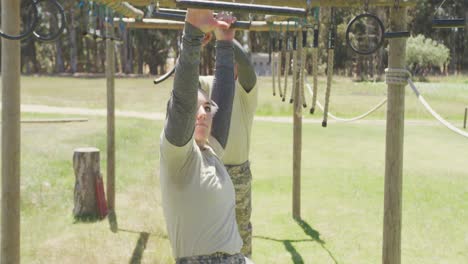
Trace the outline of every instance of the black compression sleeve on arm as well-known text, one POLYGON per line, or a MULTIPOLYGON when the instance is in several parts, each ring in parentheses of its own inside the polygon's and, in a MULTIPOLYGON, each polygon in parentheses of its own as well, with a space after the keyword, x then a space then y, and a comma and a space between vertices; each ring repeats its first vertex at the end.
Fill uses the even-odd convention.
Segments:
POLYGON ((250 92, 256 83, 256 76, 255 71, 250 58, 241 45, 237 40, 233 41, 235 61, 238 65, 238 78, 239 82, 243 88, 246 92, 250 92))
POLYGON ((176 67, 173 88, 167 108, 167 115, 165 127, 165 136, 170 143, 176 146, 184 146, 192 138, 195 124, 195 117, 197 105, 198 87, 201 41, 204 34, 197 28, 186 22, 184 28, 183 41, 181 47, 181 52, 176 67))
POLYGON ((231 118, 235 87, 234 72, 234 58, 232 41, 216 41, 216 57, 215 76, 213 82, 213 88, 211 98, 218 104, 219 108, 213 119, 211 135, 216 138, 223 148, 226 146, 231 118))

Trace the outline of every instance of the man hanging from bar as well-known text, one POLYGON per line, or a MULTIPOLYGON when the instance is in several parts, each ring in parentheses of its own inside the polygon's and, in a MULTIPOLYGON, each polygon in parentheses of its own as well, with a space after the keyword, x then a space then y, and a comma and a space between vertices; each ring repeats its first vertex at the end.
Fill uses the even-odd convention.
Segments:
MULTIPOLYGON (((251 204, 251 185, 252 177, 250 168, 249 155, 251 132, 255 110, 257 106, 258 90, 255 86, 256 84, 256 76, 253 65, 249 56, 238 41, 233 39, 235 65, 234 72, 236 84, 229 134, 223 158, 222 159, 233 182, 236 194, 236 217, 239 231, 243 241, 243 245, 241 253, 250 258, 252 254, 252 234, 251 213, 252 209, 251 204)), ((213 76, 200 76, 200 85, 202 89, 208 92, 212 91, 213 76)), ((206 34, 202 45, 206 45, 211 40, 212 34, 206 34)))
POLYGON ((163 209, 166 221, 168 235, 177 264, 204 264, 212 263, 231 264, 252 262, 240 253, 243 243, 238 230, 235 213, 235 191, 231 178, 221 161, 228 139, 235 88, 234 71, 234 57, 233 46, 234 30, 227 29, 234 20, 229 14, 221 14, 215 19, 211 10, 203 10, 189 9, 187 13, 180 56, 176 66, 173 90, 167 109, 167 116, 164 129, 161 135, 160 152, 160 177, 163 209), (199 89, 199 70, 201 41, 204 33, 214 31, 216 36, 216 65, 211 99, 204 90, 199 89))

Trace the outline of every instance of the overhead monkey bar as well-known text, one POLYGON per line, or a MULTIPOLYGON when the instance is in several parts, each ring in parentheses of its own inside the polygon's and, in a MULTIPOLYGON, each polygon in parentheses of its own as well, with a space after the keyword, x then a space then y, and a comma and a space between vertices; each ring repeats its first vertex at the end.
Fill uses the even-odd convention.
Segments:
MULTIPOLYGON (((168 20, 183 22, 185 21, 185 15, 186 11, 182 10, 169 9, 165 9, 169 11, 165 11, 157 10, 151 13, 153 18, 168 20), (177 11, 178 12, 173 12, 173 10, 177 11)), ((231 28, 248 30, 250 27, 251 23, 248 21, 235 21, 231 26, 231 28)))
POLYGON ((306 17, 306 10, 302 8, 281 7, 255 4, 248 4, 228 2, 217 1, 197 0, 176 0, 176 6, 180 8, 185 8, 208 9, 249 13, 264 14, 279 15, 283 16, 306 17))
MULTIPOLYGON (((128 28, 149 29, 161 29, 178 30, 182 30, 185 23, 181 21, 174 21, 163 19, 145 18, 141 20, 137 20, 133 18, 123 18, 121 22, 124 22, 128 28)), ((269 23, 262 21, 254 21, 250 22, 250 27, 247 29, 251 31, 264 32, 268 32, 272 30, 279 31, 286 31, 287 27, 293 28, 295 24, 294 22, 279 22, 269 23)), ((115 22, 120 21, 120 18, 115 18, 114 20, 115 22)))
MULTIPOLYGON (((275 0, 236 0, 235 2, 238 4, 249 4, 254 3, 258 5, 283 6, 291 7, 296 8, 307 8, 308 6, 307 0, 289 0, 286 2, 275 0)), ((364 0, 311 0, 311 7, 362 7, 364 0)), ((417 0, 369 0, 369 6, 382 7, 390 7, 395 6, 395 2, 398 2, 398 6, 403 7, 415 7, 417 0)), ((155 2, 154 0, 127 0, 127 2, 135 6, 147 6, 155 2)), ((164 7, 175 8, 177 3, 173 0, 160 0, 156 2, 158 2, 160 7, 164 7)), ((227 2, 232 3, 232 0, 217 0, 220 2, 227 2)))

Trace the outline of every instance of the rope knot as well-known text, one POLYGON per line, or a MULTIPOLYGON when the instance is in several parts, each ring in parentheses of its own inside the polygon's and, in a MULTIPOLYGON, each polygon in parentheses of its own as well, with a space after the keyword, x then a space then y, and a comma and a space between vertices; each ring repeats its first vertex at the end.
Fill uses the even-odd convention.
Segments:
POLYGON ((385 69, 386 76, 385 77, 386 84, 406 85, 407 83, 409 78, 411 78, 411 74, 408 70, 400 68, 389 68, 385 69))

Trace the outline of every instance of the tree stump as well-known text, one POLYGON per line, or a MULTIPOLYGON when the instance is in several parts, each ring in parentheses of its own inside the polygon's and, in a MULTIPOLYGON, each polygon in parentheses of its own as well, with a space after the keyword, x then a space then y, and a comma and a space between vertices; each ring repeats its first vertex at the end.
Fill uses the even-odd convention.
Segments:
POLYGON ((89 147, 87 148, 78 148, 74 150, 73 159, 73 165, 75 176, 74 201, 74 206, 73 213, 75 218, 98 217, 99 215, 98 207, 96 197, 96 180, 100 175, 100 151, 96 148, 89 147))

